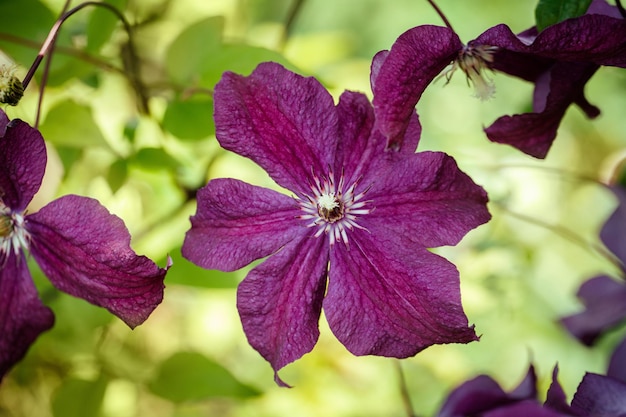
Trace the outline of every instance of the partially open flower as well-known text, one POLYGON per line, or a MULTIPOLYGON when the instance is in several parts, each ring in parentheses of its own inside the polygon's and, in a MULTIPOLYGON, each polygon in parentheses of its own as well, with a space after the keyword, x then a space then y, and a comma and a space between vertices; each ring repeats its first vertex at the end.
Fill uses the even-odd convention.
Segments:
POLYGON ((14 106, 18 104, 24 93, 24 89, 22 83, 19 78, 16 77, 14 68, 10 68, 5 65, 0 67, 0 102, 14 106))

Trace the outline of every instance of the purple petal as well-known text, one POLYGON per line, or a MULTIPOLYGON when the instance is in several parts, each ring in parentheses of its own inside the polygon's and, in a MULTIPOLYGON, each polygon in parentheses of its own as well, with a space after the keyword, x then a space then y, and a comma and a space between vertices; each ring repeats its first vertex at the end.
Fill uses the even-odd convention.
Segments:
POLYGON ((488 221, 490 217, 486 204, 488 200, 486 192, 472 181, 470 177, 459 170, 454 159, 442 153, 434 152, 424 152, 408 155, 381 152, 377 154, 378 159, 372 166, 361 182, 365 186, 371 186, 365 197, 371 200, 372 211, 358 223, 372 231, 374 225, 380 226, 380 233, 406 245, 410 242, 418 243, 423 247, 434 247, 457 244, 468 231, 488 221))
POLYGON ((328 261, 328 239, 304 238, 290 243, 251 271, 238 287, 237 304, 243 327, 249 342, 271 365, 275 372, 275 380, 280 385, 287 385, 278 378, 278 370, 312 350, 319 336, 318 324, 326 282, 328 261))
POLYGON ((536 386, 537 378, 532 364, 526 376, 517 388, 509 394, 503 391, 499 385, 490 377, 486 375, 481 375, 462 384, 451 392, 446 400, 437 416, 442 417, 469 416, 477 415, 492 410, 498 409, 512 403, 536 398, 537 393, 536 386))
POLYGON ((451 392, 436 417, 451 417, 473 415, 480 413, 509 402, 507 399, 507 395, 501 388, 496 381, 486 375, 481 375, 471 380, 465 382, 451 392))
POLYGON ((561 320, 568 331, 586 345, 592 345, 600 335, 621 322, 626 318, 626 285, 607 276, 599 276, 589 280, 582 284, 577 294, 586 307, 585 311, 566 317, 561 320))
MULTIPOLYGON (((337 109, 339 120, 339 140, 337 144, 334 171, 343 174, 347 183, 352 183, 368 175, 372 162, 384 158, 383 154, 386 146, 386 139, 378 130, 374 129, 375 119, 374 111, 367 97, 363 94, 347 91, 341 95, 337 109)), ((419 142, 421 131, 421 126, 414 110, 409 121, 402 146, 396 149, 410 155, 414 154, 419 142)))
POLYGON ((555 366, 553 370, 552 381, 550 386, 548 390, 546 400, 544 404, 547 408, 569 415, 576 415, 568 403, 566 395, 562 387, 558 381, 558 366, 555 366))
POLYGON ((626 383, 626 337, 618 345, 615 349, 611 357, 608 368, 607 372, 607 376, 611 377, 620 381, 626 383))
POLYGON ((26 261, 23 252, 16 256, 11 250, 0 270, 0 380, 14 364, 21 360, 30 346, 40 334, 53 326, 54 318, 52 311, 41 303, 27 267, 26 261))
POLYGON ((622 187, 618 185, 609 188, 617 196, 618 204, 616 208, 604 224, 600 233, 600 238, 609 250, 615 254, 622 264, 626 264, 626 239, 623 238, 626 236, 626 190, 622 187))
POLYGON ((596 65, 583 63, 557 63, 551 68, 550 72, 545 74, 550 87, 543 87, 540 79, 536 89, 535 112, 518 115, 501 117, 485 130, 488 137, 493 142, 509 144, 526 153, 537 158, 545 158, 556 136, 561 120, 570 104, 575 103, 581 103, 590 116, 596 116, 599 112, 596 108, 592 108, 585 99, 583 90, 586 83, 598 68, 596 65))
POLYGON ((337 137, 337 115, 332 97, 320 83, 312 77, 306 78, 291 72, 276 63, 261 63, 248 78, 227 71, 214 89, 216 136, 223 147, 253 160, 266 170, 279 185, 296 192, 307 192, 310 185, 307 180, 314 174, 320 176, 327 175, 328 167, 332 166, 337 137))
POLYGON ((487 30, 470 44, 479 44, 497 47, 508 52, 505 56, 496 53, 493 67, 497 70, 507 72, 505 68, 511 68, 513 73, 524 69, 514 69, 506 63, 506 58, 511 58, 513 53, 523 54, 532 59, 525 65, 538 63, 533 59, 544 58, 556 61, 581 62, 592 63, 597 65, 616 66, 622 67, 626 66, 626 48, 623 41, 626 37, 626 20, 605 15, 593 14, 588 14, 576 18, 568 19, 547 28, 533 38, 529 39, 512 33, 506 25, 498 25, 487 30))
MULTIPOLYGON (((4 136, 0 138, 0 198, 6 206, 17 212, 22 212, 26 207, 40 187, 47 161, 46 151, 44 141, 40 133, 23 121, 17 119, 8 123, 4 136)), ((6 116, 0 120, 0 127, 5 121, 6 116)))
POLYGON ((0 109, 0 138, 4 137, 8 125, 10 121, 10 120, 4 111, 5 110, 0 109))
POLYGON ((26 217, 26 227, 31 236, 31 252, 45 274, 58 289, 97 305, 106 308, 133 328, 145 321, 162 300, 166 269, 159 268, 148 258, 136 255, 130 246, 130 236, 122 220, 111 214, 95 199, 70 195, 53 201, 38 212, 26 217))
POLYGON ((381 65, 378 61, 373 69, 377 74, 372 83, 372 89, 374 93, 374 105, 379 129, 388 139, 388 147, 392 149, 398 148, 402 143, 409 119, 420 97, 427 86, 456 56, 463 46, 457 35, 448 28, 428 25, 424 25, 410 29, 401 35, 394 44, 381 65))
POLYGON ((617 417, 626 415, 626 383, 606 376, 591 373, 587 373, 583 378, 572 400, 572 409, 581 415, 588 416, 617 417))
POLYGON ((477 340, 473 327, 469 327, 461 305, 458 273, 454 265, 442 258, 414 245, 408 248, 393 245, 384 240, 380 230, 365 231, 356 228, 350 234, 349 249, 342 242, 331 249, 330 275, 324 310, 332 331, 345 347, 355 355, 375 355, 402 358, 411 356, 431 345, 443 343, 465 343, 477 340))
POLYGON ((191 217, 192 227, 187 233, 182 249, 185 258, 204 268, 234 271, 256 260, 272 254, 300 234, 305 233, 307 229, 298 217, 301 213, 297 204, 293 198, 269 189, 253 186, 234 179, 214 179, 199 191, 197 196, 198 206, 196 215, 191 217))
POLYGON ((481 415, 481 417, 564 417, 569 414, 563 414, 545 407, 535 401, 530 400, 526 400, 492 410, 481 415))

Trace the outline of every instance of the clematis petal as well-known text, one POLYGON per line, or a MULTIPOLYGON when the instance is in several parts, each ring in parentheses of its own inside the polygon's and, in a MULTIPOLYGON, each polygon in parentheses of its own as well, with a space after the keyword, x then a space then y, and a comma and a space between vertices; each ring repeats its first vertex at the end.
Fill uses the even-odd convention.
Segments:
POLYGON ((611 377, 626 383, 626 338, 620 342, 614 350, 610 360, 609 365, 607 371, 607 376, 611 377))
POLYGON ((520 68, 514 69, 507 64, 507 58, 512 58, 513 53, 527 55, 532 59, 524 65, 536 64, 535 58, 546 58, 553 61, 584 62, 600 65, 626 67, 626 48, 623 41, 626 37, 626 20, 612 16, 593 13, 566 20, 546 28, 541 33, 526 31, 523 36, 513 34, 507 26, 502 24, 492 27, 486 31, 469 44, 480 44, 498 47, 505 56, 500 56, 500 51, 496 54, 493 65, 494 69, 506 72, 506 68, 511 68, 513 72, 524 70, 520 68))
POLYGON ((328 175, 328 167, 332 166, 337 137, 337 117, 332 97, 320 83, 312 77, 306 78, 293 73, 276 63, 261 63, 248 78, 226 71, 214 91, 216 136, 224 148, 251 159, 261 166, 279 185, 296 192, 304 193, 309 191, 309 179, 312 173, 318 176, 328 175))
POLYGON ((560 319, 568 331, 586 345, 593 345, 599 336, 608 330, 626 319, 626 284, 606 276, 598 276, 587 281, 581 285, 577 295, 582 300, 586 307, 585 311, 560 319))
POLYGON ((373 101, 379 130, 388 138, 388 148, 395 149, 401 146, 408 122, 422 93, 431 81, 440 74, 443 69, 452 62, 463 46, 457 35, 450 29, 444 27, 424 25, 410 29, 401 35, 395 42, 387 55, 381 55, 378 59, 385 58, 383 63, 376 62, 375 71, 377 75, 371 84, 374 95, 373 101))
POLYGON ((545 407, 535 401, 529 400, 518 402, 491 410, 480 415, 483 417, 530 417, 528 416, 537 417, 565 417, 573 414, 563 414, 551 409, 545 407))
POLYGON ((299 234, 305 233, 307 229, 303 227, 303 221, 297 218, 302 213, 294 199, 275 191, 255 186, 233 179, 213 179, 197 193, 198 206, 196 215, 191 217, 192 226, 186 235, 182 249, 183 257, 204 268, 231 271, 237 270, 253 261, 272 254, 299 234))
POLYGON ((8 117, 5 112, 1 109, 0 110, 0 138, 4 136, 6 132, 7 127, 10 121, 8 117))
POLYGON ((358 229, 350 234, 349 249, 343 245, 336 245, 331 252, 328 290, 324 302, 324 310, 333 333, 349 351, 356 355, 373 355, 402 358, 412 356, 431 345, 445 343, 467 343, 478 339, 473 328, 469 326, 461 305, 458 270, 444 259, 416 245, 405 247, 397 245, 380 235, 380 230, 370 232, 358 229))
POLYGON ((526 153, 537 158, 545 158, 556 136, 558 128, 567 108, 573 103, 581 103, 589 116, 594 117, 599 114, 599 110, 588 103, 584 97, 584 86, 598 68, 597 65, 582 63, 570 63, 558 62, 548 72, 544 74, 545 82, 549 83, 549 87, 543 87, 541 78, 538 80, 535 95, 534 112, 517 115, 500 117, 492 125, 485 129, 486 136, 493 142, 509 144, 526 153))
POLYGON ((546 407, 556 411, 561 412, 567 415, 576 415, 576 413, 572 410, 571 406, 567 403, 567 398, 565 393, 557 378, 558 376, 558 365, 553 368, 552 381, 548 390, 545 403, 544 404, 546 407))
POLYGON ((278 376, 278 370, 312 350, 319 336, 318 324, 326 282, 328 259, 328 239, 305 238, 293 241, 251 271, 238 287, 237 296, 237 306, 245 333, 251 346, 257 350, 271 365, 275 372, 275 380, 279 385, 287 386, 278 376))
POLYGON ((23 211, 40 187, 46 166, 47 159, 44 141, 40 133, 26 123, 18 119, 12 121, 5 124, 4 117, 0 123, 0 129, 3 123, 6 130, 0 140, 0 198, 6 206, 17 212, 23 211))
MULTIPOLYGON (((451 392, 436 417, 479 416, 493 415, 499 415, 499 411, 512 410, 516 409, 514 404, 526 403, 533 404, 529 409, 542 408, 536 401, 537 393, 537 380, 534 367, 531 365, 525 377, 515 390, 510 393, 505 392, 496 381, 486 375, 481 375, 462 384, 451 392)), ((523 416, 529 414, 513 414, 523 416)))
POLYGON ((467 232, 491 219, 486 204, 488 200, 486 192, 459 169, 454 159, 443 153, 435 152, 422 152, 411 155, 404 155, 380 152, 362 181, 363 186, 372 185, 365 197, 371 199, 372 208, 367 216, 363 216, 359 223, 373 233, 375 229, 388 238, 396 239, 399 244, 406 246, 411 242, 418 243, 423 247, 434 247, 457 244, 467 232))
POLYGON ((166 270, 158 267, 148 257, 136 255, 130 246, 130 236, 122 220, 111 214, 96 200, 80 196, 68 195, 53 201, 39 211, 26 217, 26 227, 31 236, 31 252, 45 274, 58 289, 97 305, 106 308, 133 328, 145 321, 162 300, 166 270))
POLYGON ((53 326, 54 318, 52 311, 41 303, 27 267, 26 261, 23 252, 19 256, 11 252, 0 270, 0 380, 14 364, 21 360, 30 346, 40 334, 53 326))
POLYGON ((618 205, 614 211, 607 220, 602 228, 600 235, 601 240, 611 252, 613 252, 626 268, 626 241, 623 236, 626 236, 626 188, 617 185, 609 188, 617 196, 618 205))
MULTIPOLYGON (((353 183, 367 177, 373 161, 379 160, 386 147, 386 139, 378 130, 374 129, 375 119, 374 110, 367 97, 360 93, 346 91, 341 95, 337 108, 339 120, 339 140, 337 145, 334 169, 336 173, 343 173, 346 183, 353 183)), ((402 146, 397 149, 405 154, 414 154, 419 143, 421 128, 417 114, 414 110, 407 127, 402 146)), ((385 159, 393 158, 392 155, 385 159)))
POLYGON ((571 404, 572 410, 584 416, 621 417, 626 416, 626 383, 616 379, 609 377, 592 373, 586 373, 578 387, 571 404))

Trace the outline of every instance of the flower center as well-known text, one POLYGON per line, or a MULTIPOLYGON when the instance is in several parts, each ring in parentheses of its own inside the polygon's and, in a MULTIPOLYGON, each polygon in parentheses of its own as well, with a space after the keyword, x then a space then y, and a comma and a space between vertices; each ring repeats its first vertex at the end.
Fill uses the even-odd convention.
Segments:
POLYGON ((317 202, 318 214, 325 220, 330 223, 333 223, 343 218, 344 216, 344 205, 342 201, 336 196, 331 194, 324 194, 318 198, 317 202))
POLYGON ((364 208, 369 201, 362 201, 367 189, 357 194, 355 190, 357 186, 356 182, 349 187, 345 186, 342 176, 339 183, 335 184, 332 172, 328 177, 321 180, 314 176, 314 182, 311 186, 312 194, 296 198, 304 214, 299 217, 308 222, 306 226, 318 228, 314 236, 318 237, 324 234, 328 235, 330 244, 334 245, 339 239, 348 245, 348 231, 358 228, 365 229, 357 223, 358 216, 370 213, 370 209, 364 208))
POLYGON ((482 100, 490 99, 495 94, 495 86, 493 82, 485 73, 485 71, 491 69, 497 47, 486 45, 468 45, 463 48, 453 63, 451 68, 443 74, 449 82, 456 69, 460 68, 466 75, 468 82, 474 86, 475 90, 475 95, 482 100))
POLYGON ((29 237, 28 233, 24 227, 24 216, 20 213, 11 213, 8 207, 6 207, 0 198, 0 267, 5 262, 11 250, 17 255, 19 254, 22 248, 28 248, 29 237))

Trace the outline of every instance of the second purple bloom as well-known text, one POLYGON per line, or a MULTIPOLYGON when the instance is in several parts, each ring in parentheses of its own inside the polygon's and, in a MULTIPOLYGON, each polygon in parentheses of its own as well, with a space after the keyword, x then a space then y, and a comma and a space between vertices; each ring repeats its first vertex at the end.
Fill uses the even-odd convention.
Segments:
POLYGON ((328 91, 315 79, 299 76, 274 63, 263 63, 248 77, 226 72, 214 92, 216 135, 222 147, 259 163, 280 186, 292 192, 292 196, 232 179, 214 179, 199 191, 197 214, 191 218, 192 226, 185 239, 183 256, 204 268, 234 271, 260 258, 269 257, 250 272, 238 288, 237 306, 248 341, 272 366, 275 372, 312 350, 319 336, 318 323, 322 309, 335 336, 353 354, 407 358, 433 344, 477 341, 473 326, 469 326, 461 304, 458 272, 454 265, 426 248, 457 244, 467 232, 490 219, 486 193, 458 168, 453 158, 438 152, 413 153, 419 141, 420 128, 415 113, 399 152, 385 151, 386 138, 375 128, 373 106, 363 94, 345 91, 336 106, 328 91))

